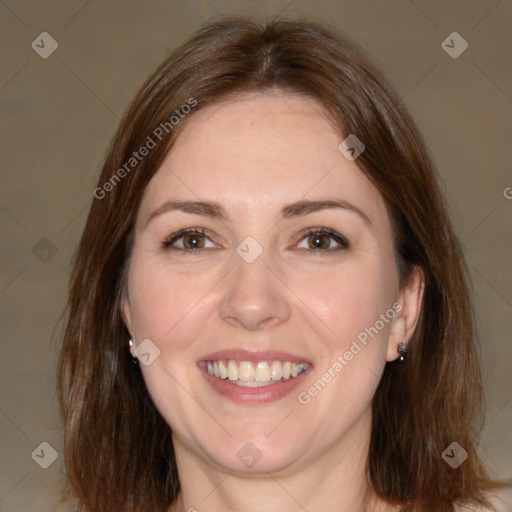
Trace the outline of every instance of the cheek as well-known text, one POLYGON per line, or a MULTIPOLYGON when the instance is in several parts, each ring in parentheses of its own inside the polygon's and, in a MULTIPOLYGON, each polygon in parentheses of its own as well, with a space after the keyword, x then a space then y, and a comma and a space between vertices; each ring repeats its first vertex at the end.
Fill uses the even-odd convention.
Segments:
POLYGON ((188 390, 193 393, 190 383, 197 380, 196 352, 193 345, 201 338, 208 308, 211 300, 208 292, 216 282, 213 275, 183 275, 170 270, 168 266, 139 261, 133 265, 133 271, 130 275, 129 285, 135 334, 139 342, 148 338, 161 350, 159 356, 148 367, 142 364, 141 368, 149 393, 158 409, 172 428, 182 432, 194 432, 194 418, 201 417, 204 413, 199 405, 200 401, 191 400, 188 390))
POLYGON ((334 333, 323 339, 323 356, 312 387, 304 390, 303 402, 314 403, 318 413, 329 418, 329 426, 336 432, 345 429, 353 417, 358 416, 368 405, 375 391, 386 362, 388 335, 394 313, 392 306, 396 298, 397 277, 393 261, 376 257, 363 261, 355 261, 340 270, 313 282, 311 286, 302 288, 309 301, 317 301, 316 308, 322 315, 322 319, 334 333), (387 314, 384 321, 380 319, 387 314))
POLYGON ((200 330, 200 322, 196 321, 208 305, 208 292, 216 282, 213 274, 185 275, 170 270, 166 265, 139 264, 133 265, 134 271, 130 276, 129 285, 135 331, 138 339, 148 338, 155 342, 161 349, 170 350, 178 349, 196 338, 200 330))
MULTIPOLYGON (((395 298, 396 278, 394 267, 386 262, 376 260, 372 262, 362 262, 354 261, 339 270, 317 275, 313 278, 297 281, 295 287, 297 294, 302 300, 321 320, 324 325, 328 327, 325 338, 333 348, 342 349, 354 339, 366 328, 374 325, 377 320, 391 307, 395 298)), ((382 332, 387 332, 388 323, 382 332)))
POLYGON ((314 416, 325 418, 323 428, 326 435, 338 436, 340 432, 345 432, 353 421, 362 415, 369 405, 377 387, 386 362, 388 334, 393 316, 387 317, 387 321, 382 321, 380 316, 391 310, 395 297, 395 275, 392 267, 386 266, 385 262, 375 260, 374 264, 354 264, 330 275, 301 284, 301 298, 317 313, 332 332, 318 340, 319 363, 316 367, 314 377, 299 391, 298 400, 305 411, 314 411, 314 416))

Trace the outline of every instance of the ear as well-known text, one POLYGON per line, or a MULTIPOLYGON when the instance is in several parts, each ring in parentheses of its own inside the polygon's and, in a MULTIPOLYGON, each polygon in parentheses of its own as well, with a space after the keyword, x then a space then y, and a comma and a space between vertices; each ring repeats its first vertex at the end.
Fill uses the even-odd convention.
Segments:
POLYGON ((416 328, 421 312, 425 282, 424 272, 420 266, 414 266, 409 277, 399 293, 398 305, 394 308, 397 314, 393 320, 391 327, 388 344, 387 361, 395 361, 399 356, 397 349, 399 343, 403 342, 407 345, 412 337, 416 328))
MULTIPOLYGON (((121 301, 121 305, 120 310, 121 316, 126 327, 129 332, 132 339, 133 339, 133 331, 134 333, 132 322, 132 313, 129 298, 126 293, 123 292, 121 301)), ((134 341, 134 345, 129 348, 131 355, 135 357, 134 351, 135 345, 135 339, 134 341)))

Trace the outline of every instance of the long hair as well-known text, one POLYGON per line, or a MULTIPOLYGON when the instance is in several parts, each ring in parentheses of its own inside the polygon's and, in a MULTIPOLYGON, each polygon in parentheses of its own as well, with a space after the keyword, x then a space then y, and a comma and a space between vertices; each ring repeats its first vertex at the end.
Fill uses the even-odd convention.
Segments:
POLYGON ((367 147, 355 162, 382 195, 390 218, 401 287, 405 284, 414 265, 420 266, 425 276, 423 307, 405 364, 388 363, 372 402, 373 421, 368 459, 368 481, 377 494, 391 503, 402 503, 402 511, 433 512, 453 511, 456 505, 477 504, 492 509, 487 496, 493 486, 477 454, 475 437, 482 425, 483 393, 468 269, 448 214, 436 171, 424 141, 397 92, 362 49, 332 27, 304 21, 276 20, 263 24, 237 17, 207 24, 168 57, 144 83, 122 119, 107 154, 72 269, 64 335, 58 367, 58 394, 64 431, 65 463, 70 490, 78 498, 81 510, 93 512, 165 512, 175 500, 180 488, 170 428, 151 400, 139 367, 131 365, 127 344, 129 336, 120 312, 133 238, 134 223, 143 192, 187 122, 201 108, 242 93, 278 88, 320 101, 342 138, 354 133, 367 147), (455 440, 469 455, 457 469, 450 467, 441 454, 455 440))

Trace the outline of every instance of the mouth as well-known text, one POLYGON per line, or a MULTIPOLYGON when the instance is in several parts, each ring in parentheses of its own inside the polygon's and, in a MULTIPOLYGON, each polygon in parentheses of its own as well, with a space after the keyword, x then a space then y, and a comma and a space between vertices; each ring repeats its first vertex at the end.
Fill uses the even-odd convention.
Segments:
POLYGON ((271 385, 281 381, 295 378, 309 368, 308 363, 296 363, 289 361, 283 361, 276 360, 252 362, 248 361, 226 360, 208 360, 206 367, 208 374, 223 380, 228 380, 232 382, 236 385, 247 387, 257 387, 271 385))
POLYGON ((198 364, 206 379, 215 390, 224 396, 241 403, 262 403, 280 399, 291 392, 312 366, 309 361, 290 354, 279 352, 254 352, 237 350, 219 352, 204 357, 198 364))

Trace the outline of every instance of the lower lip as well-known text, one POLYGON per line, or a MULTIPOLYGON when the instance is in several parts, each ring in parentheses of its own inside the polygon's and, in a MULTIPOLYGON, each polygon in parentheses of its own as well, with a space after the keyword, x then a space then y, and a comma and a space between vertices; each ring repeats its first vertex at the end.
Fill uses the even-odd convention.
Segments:
POLYGON ((305 375, 312 368, 310 367, 296 377, 281 381, 267 386, 252 387, 244 387, 233 383, 228 379, 222 379, 212 376, 207 372, 206 368, 200 367, 203 374, 206 380, 217 393, 237 403, 251 404, 258 404, 276 401, 290 394, 302 381, 305 375))

